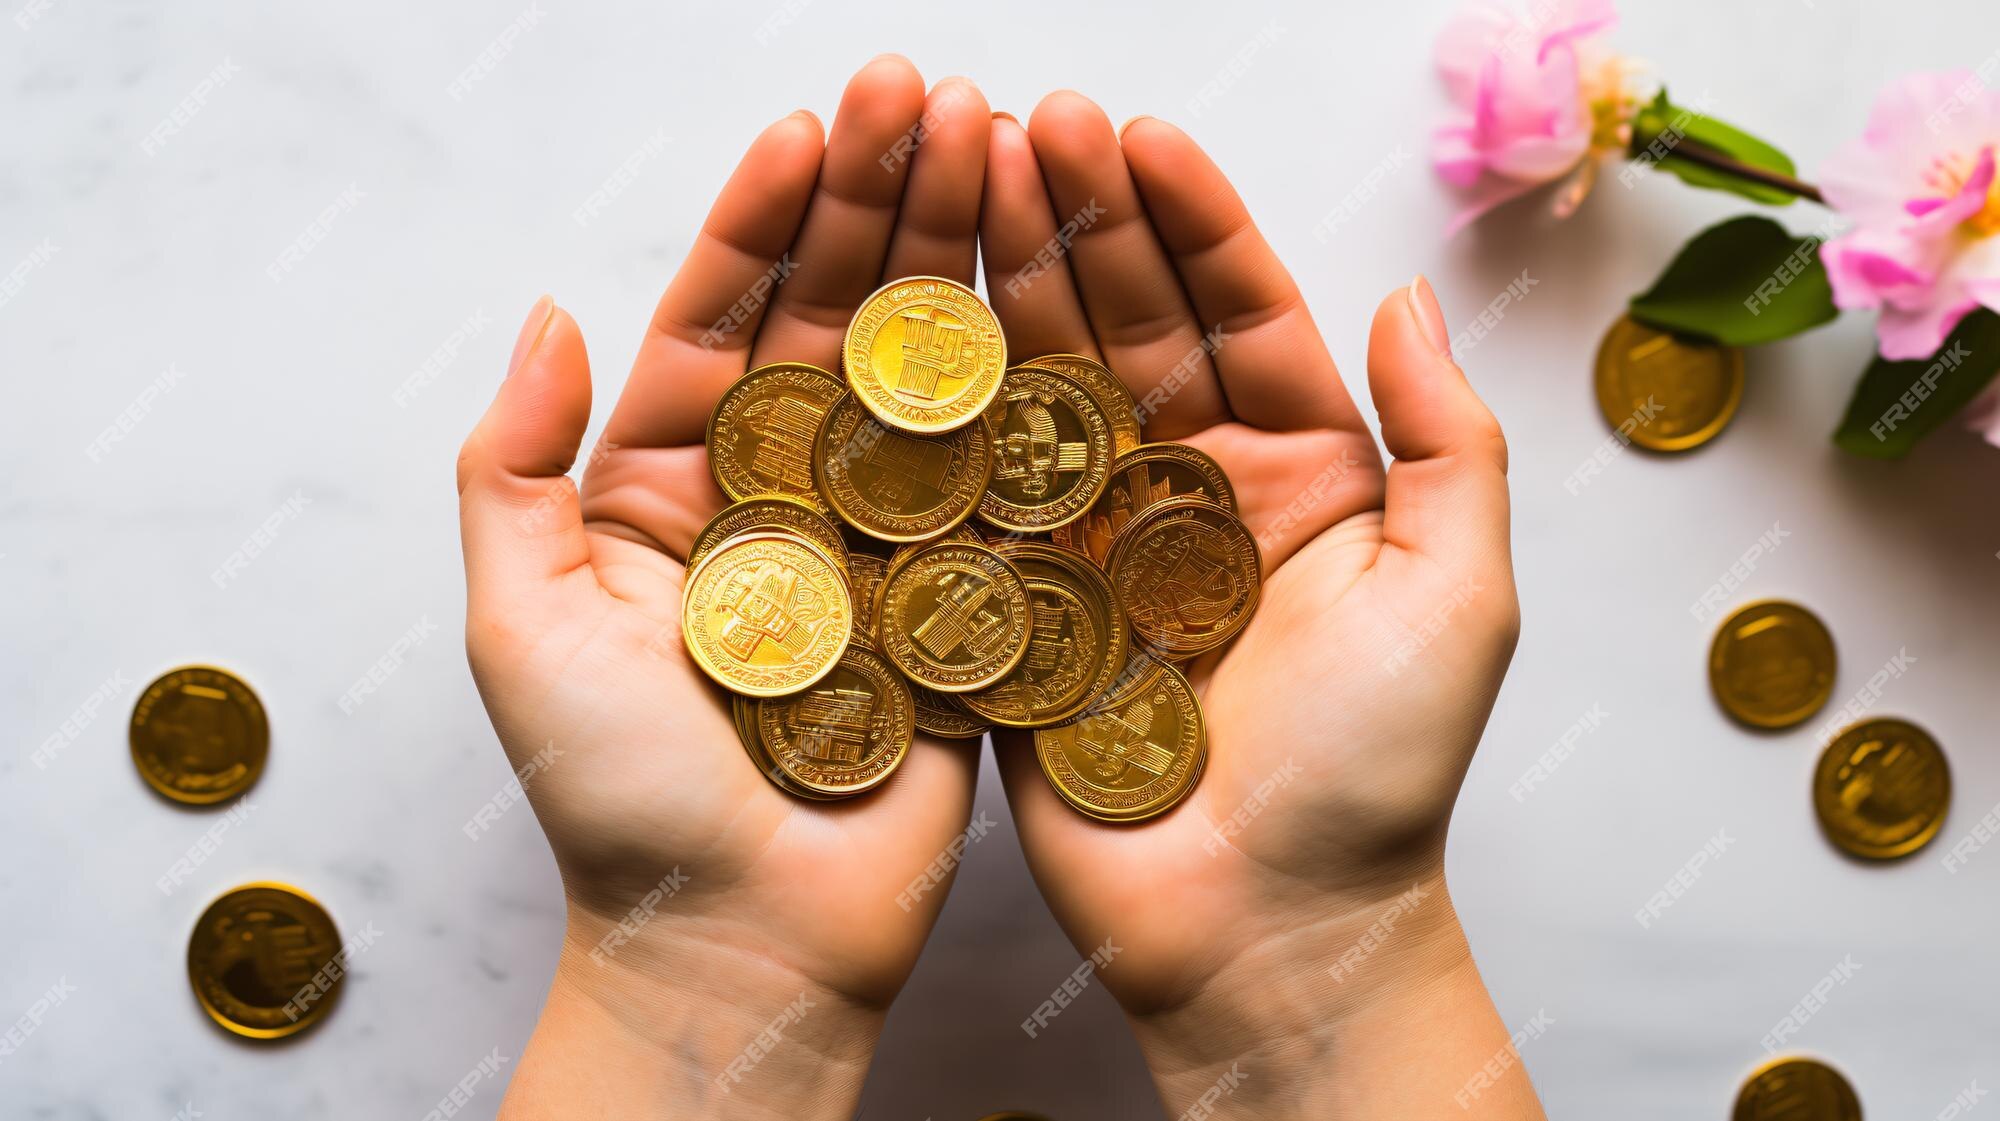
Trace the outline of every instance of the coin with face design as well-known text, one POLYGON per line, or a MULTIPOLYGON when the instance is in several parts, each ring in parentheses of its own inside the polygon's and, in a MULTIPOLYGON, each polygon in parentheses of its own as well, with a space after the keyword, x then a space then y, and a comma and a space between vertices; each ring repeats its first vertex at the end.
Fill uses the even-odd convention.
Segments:
POLYGON ((1199 496, 1184 496, 1154 504, 1116 538, 1109 561, 1111 582, 1136 634, 1164 658, 1186 658, 1217 648, 1241 631, 1253 614, 1261 593, 1261 558, 1254 538, 1236 515, 1199 496))
POLYGON ((1210 457, 1189 445, 1174 443, 1145 444, 1130 453, 1121 455, 1114 463, 1104 491, 1084 518, 1053 530, 1051 537, 1057 544, 1083 551, 1100 564, 1107 563, 1114 539, 1150 507, 1169 498, 1192 495, 1206 498, 1228 511, 1237 511, 1237 500, 1225 471, 1210 457))
POLYGON ((1840 1073, 1824 1063, 1804 1058, 1783 1056, 1755 1070, 1740 1089, 1732 1114, 1732 1121, 1862 1121, 1862 1111, 1854 1090, 1840 1073))
POLYGON ((1005 340, 993 312, 971 289, 948 279, 918 276, 895 281, 872 293, 858 308, 845 334, 842 357, 848 385, 867 412, 888 427, 909 433, 940 434, 968 425, 978 418, 999 391, 1006 366, 1005 340))
POLYGON ((1818 711, 1831 696, 1838 662, 1830 633, 1818 617, 1798 604, 1773 600, 1751 603, 1734 612, 1717 631, 1709 655, 1709 675, 1713 693, 1728 715, 1752 727, 1772 729, 1794 726, 1818 711))
POLYGON ((853 611, 846 578, 829 555, 803 539, 781 534, 751 534, 731 539, 714 549, 687 578, 683 599, 683 640, 693 660, 715 681, 734 692, 755 697, 783 696, 805 688, 831 672, 852 639, 853 611))
POLYGON ((1035 730, 1036 753, 1045 776, 1059 795, 1080 813, 1105 821, 1136 821, 1158 816, 1179 802, 1195 786, 1206 759, 1206 734, 1200 706, 1187 680, 1174 667, 1136 653, 1117 684, 1072 721, 1035 730))
POLYGON ((871 418, 851 394, 845 395, 831 408, 813 443, 813 461, 819 488, 835 511, 852 526, 877 539, 892 542, 921 541, 939 537, 963 523, 977 507, 992 470, 992 444, 983 420, 937 436, 914 435, 890 429, 871 418))
POLYGON ((1032 611, 1027 589, 1015 567, 985 545, 955 541, 930 544, 892 563, 879 594, 877 633, 880 647, 891 663, 917 684, 950 694, 991 686, 1020 663, 1028 647, 1032 611))
POLYGON ((1107 485, 1115 450, 1111 426, 1100 405, 1083 386, 1058 372, 1023 366, 1009 370, 999 394, 985 414, 995 442, 993 474, 977 508, 981 519, 1007 530, 1034 533, 1070 523, 1085 514, 1107 485))
POLYGON ((1881 718, 1862 721, 1842 731, 1824 751, 1815 772, 1813 794, 1816 814, 1828 838, 1847 853, 1867 859, 1884 860, 1908 856, 1930 842, 1941 829, 1951 801, 1950 769, 1940 747, 1928 733, 1905 720, 1881 718))
POLYGON ((993 549, 1013 564, 1027 585, 1031 604, 1030 636, 1022 662, 991 688, 957 695, 959 700, 976 715, 1001 727, 1037 727, 1069 719, 1109 688, 1124 667, 1130 639, 1123 613, 1118 610, 1107 579, 1086 557, 1042 542, 1017 539, 995 543, 993 549))
POLYGON ((169 799, 188 804, 213 804, 239 795, 255 783, 265 765, 270 740, 266 714, 256 694, 242 680, 227 671, 207 666, 186 666, 171 671, 151 683, 137 701, 129 722, 129 747, 134 764, 148 785, 169 799))
POLYGON ((1056 353, 1023 360, 1020 365, 1055 371, 1082 385, 1097 403, 1111 424, 1116 454, 1121 456, 1141 446, 1142 437, 1136 404, 1129 390, 1108 368, 1095 360, 1080 355, 1056 353))
POLYGON ((764 365, 742 375, 722 394, 708 421, 706 443, 711 473, 721 490, 732 500, 740 501, 765 495, 786 494, 825 512, 826 505, 816 489, 811 455, 814 437, 832 404, 843 394, 843 383, 834 374, 806 363, 783 362, 764 365))
POLYGON ((914 705, 908 686, 888 663, 867 648, 850 647, 831 674, 795 696, 758 702, 756 728, 761 746, 786 781, 820 796, 844 797, 865 793, 885 782, 906 756, 914 735, 914 705))
POLYGON ((209 905, 196 922, 187 949, 187 971, 196 996, 204 1010, 226 1030, 246 1038, 271 1039, 292 1035, 322 1020, 332 1007, 345 973, 341 941, 331 917, 314 898, 287 884, 260 882, 237 887, 209 905))

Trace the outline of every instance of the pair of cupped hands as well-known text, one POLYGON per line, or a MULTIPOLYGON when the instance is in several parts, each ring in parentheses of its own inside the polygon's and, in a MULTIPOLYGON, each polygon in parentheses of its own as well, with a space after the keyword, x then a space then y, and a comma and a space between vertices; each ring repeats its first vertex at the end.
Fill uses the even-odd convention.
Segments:
MULTIPOLYGON (((1452 1095, 1508 1041, 1472 963, 1442 878, 1446 822, 1517 636, 1502 433, 1451 358, 1444 318, 1422 279, 1383 298, 1368 338, 1367 380, 1391 463, 1386 465, 1299 291, 1226 177, 1184 131, 1148 116, 1119 127, 1076 92, 1049 94, 1024 126, 959 77, 927 87, 909 60, 885 54, 852 77, 830 129, 803 109, 769 126, 750 144, 645 328, 631 374, 594 450, 583 451, 593 382, 579 324, 546 297, 531 310, 494 401, 458 461, 472 671, 499 737, 517 770, 540 758, 526 787, 567 889, 566 944, 542 1018, 511 1084, 504 1117, 851 1117, 881 1025, 945 902, 949 878, 924 891, 970 821, 980 744, 920 737, 884 789, 841 804, 803 802, 777 789, 739 747, 726 697, 699 673, 679 641, 684 559, 696 531, 725 503, 706 467, 704 424, 723 389, 750 367, 783 360, 837 369, 844 329, 859 303, 888 278, 934 274, 972 285, 979 259, 1012 356, 1071 351, 1101 360, 1148 406, 1145 439, 1193 444, 1225 467, 1263 552, 1266 584, 1257 617, 1233 643, 1190 667, 1209 724, 1207 770, 1182 805, 1146 824, 1106 825, 1075 814, 1046 787, 1027 735, 996 735, 998 768, 1031 870, 1056 918, 1132 1023, 1170 1115, 1225 1085, 1240 1116, 1540 1117, 1525 1078, 1504 1079, 1460 1110, 1452 1095), (581 492, 565 474, 587 454, 581 492)), ((1035 1008, 991 1010, 1009 1025, 1035 1008)))

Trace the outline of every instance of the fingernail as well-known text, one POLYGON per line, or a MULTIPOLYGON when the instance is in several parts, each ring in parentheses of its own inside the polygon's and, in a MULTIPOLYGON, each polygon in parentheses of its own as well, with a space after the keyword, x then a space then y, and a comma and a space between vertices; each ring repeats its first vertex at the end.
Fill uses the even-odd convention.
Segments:
POLYGON ((1135 123, 1141 120, 1152 118, 1150 114, 1142 114, 1131 117, 1118 128, 1116 135, 1121 140, 1126 131, 1135 123))
POLYGON ((991 115, 993 120, 1005 120, 1019 125, 1019 119, 1014 115, 1005 111, 994 111, 991 115))
POLYGON ((520 331, 508 366, 508 378, 513 375, 539 343, 552 319, 555 305, 552 296, 545 294, 536 301, 520 331))
POLYGON ((1436 353, 1447 360, 1452 358, 1448 333, 1440 306, 1426 278, 1419 274, 1412 281, 1407 291, 1407 296, 1412 314, 1436 353))

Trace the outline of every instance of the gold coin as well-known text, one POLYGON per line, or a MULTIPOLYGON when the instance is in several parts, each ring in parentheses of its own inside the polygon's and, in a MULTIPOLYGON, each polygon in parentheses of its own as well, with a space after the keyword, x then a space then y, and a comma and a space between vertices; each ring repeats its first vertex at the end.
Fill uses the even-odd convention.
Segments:
POLYGON ((1074 721, 1035 731, 1035 745, 1043 773, 1060 796, 1080 813, 1105 821, 1137 821, 1157 816, 1179 802, 1196 783, 1206 758, 1206 735, 1200 705, 1184 676, 1171 666, 1138 653, 1118 684, 1074 721))
POLYGON ((1739 1091, 1732 1114, 1732 1121, 1862 1121, 1862 1110, 1852 1087, 1838 1071, 1816 1060, 1794 1057, 1774 1059, 1752 1073, 1739 1091))
POLYGON ((1115 451, 1110 423, 1098 403, 1081 384, 1058 372, 1023 366, 1008 371, 1000 392, 985 414, 994 442, 994 471, 977 508, 981 518, 1004 529, 1022 532, 1039 532, 1075 521, 1086 513, 1107 485, 1115 451))
POLYGON ((830 675, 796 697, 759 703, 757 729, 764 750, 789 782, 817 794, 843 797, 863 793, 884 783, 907 754, 914 735, 914 705, 908 687, 884 659, 861 646, 850 647, 830 675))
POLYGON ((1605 335, 1597 355, 1595 385, 1599 406, 1608 424, 1623 437, 1647 449, 1668 452, 1688 450, 1712 440, 1731 421, 1740 401, 1745 381, 1742 354, 1738 348, 1677 336, 1641 324, 1627 316, 1620 316, 1605 335))
MULTIPOLYGON (((826 794, 800 786, 793 781, 769 754, 758 728, 758 717, 760 706, 768 702, 732 695, 732 710, 739 739, 751 761, 773 785, 794 796, 815 801, 837 801, 837 796, 826 794)), ((781 700, 767 703, 780 704, 786 703, 781 700)))
POLYGON ((195 924, 187 948, 187 969, 194 992, 203 1009, 226 1030, 246 1038, 273 1039, 298 1033, 327 1016, 338 994, 346 968, 335 964, 342 948, 334 921, 316 900, 293 886, 271 882, 255 882, 235 888, 210 904, 195 924))
POLYGON ((724 393, 709 418, 706 441, 711 472, 723 493, 737 501, 773 494, 789 495, 824 511, 827 507, 815 488, 812 460, 813 439, 830 407, 845 391, 837 375, 805 363, 782 362, 765 365, 744 373, 724 393))
POLYGON ((1104 493, 1084 518, 1051 534, 1057 544, 1085 552, 1100 564, 1106 563, 1115 537, 1151 506, 1174 496, 1199 495, 1234 513, 1238 505, 1226 473, 1211 457, 1186 444, 1155 442, 1118 457, 1104 493))
POLYGON ((879 647, 892 664, 917 684, 946 693, 966 692, 991 686, 1019 664, 1027 650, 1032 614, 1027 589, 1015 567, 986 545, 940 541, 893 562, 880 588, 877 609, 879 647))
POLYGON ((891 562, 884 558, 870 554, 857 552, 849 555, 849 578, 854 617, 854 631, 857 639, 873 647, 877 631, 876 605, 880 588, 891 562))
POLYGON ((992 470, 992 444, 987 426, 981 421, 943 435, 921 436, 891 430, 868 416, 850 393, 833 405, 813 444, 813 463, 821 490, 836 512, 851 525, 877 539, 893 542, 919 541, 938 537, 964 522, 977 507, 992 470))
POLYGON ((922 435, 948 432, 972 423, 998 394, 1006 366, 1005 341, 993 312, 970 288, 942 278, 920 276, 894 281, 871 294, 857 310, 845 335, 842 357, 848 385, 871 415, 891 428, 922 435))
POLYGON ((1815 615, 1797 604, 1776 600, 1755 602, 1739 609, 1726 620, 1713 639, 1709 659, 1709 675, 1713 693, 1726 712, 1743 723, 1763 729, 1785 728, 1804 721, 1825 704, 1832 692, 1837 664, 1834 644, 1825 626, 1815 615))
POLYGON ((783 696, 803 689, 831 673, 851 639, 854 614, 845 578, 828 555, 799 538, 776 534, 751 534, 734 538, 715 549, 688 577, 683 600, 683 636, 692 658, 714 681, 735 692, 758 697, 783 696))
POLYGON ((240 795, 258 780, 268 755, 269 731, 265 710, 250 687, 230 672, 207 666, 186 666, 168 672, 149 685, 136 703, 129 722, 129 747, 135 765, 147 784, 165 797, 187 804, 212 804, 240 795))
POLYGON ((991 724, 975 715, 954 696, 911 683, 909 686, 915 707, 914 721, 918 730, 946 739, 975 739, 990 731, 991 724))
POLYGON ((1023 360, 1020 365, 1053 371, 1065 375, 1083 386, 1098 404, 1109 420, 1112 429, 1116 454, 1121 456, 1139 447, 1143 440, 1135 401, 1127 387, 1107 368, 1095 360, 1075 354, 1057 353, 1023 360))
POLYGON ((1190 495, 1155 503, 1116 537, 1109 562, 1112 585, 1133 629, 1156 652, 1167 658, 1189 658, 1224 644, 1247 624, 1261 598, 1261 559, 1255 539, 1237 516, 1204 498, 1190 495))
POLYGON ((1077 714, 1113 684, 1125 664, 1130 638, 1123 612, 1118 610, 1107 578, 1085 557, 1043 542, 1018 539, 995 543, 993 549, 1015 565, 1027 586, 1032 605, 1032 620, 1026 653, 1018 666, 995 685, 983 691, 957 695, 967 709, 994 724, 1009 727, 1034 727, 1059 723, 1077 714))
POLYGON ((1950 805, 1951 781, 1948 763, 1932 736, 1903 719, 1867 719, 1843 730, 1824 751, 1816 769, 1813 787, 1814 807, 1825 834, 1841 849, 1860 858, 1883 860, 1904 857, 1923 847, 1939 833, 1950 805))
POLYGON ((848 567, 849 554, 839 530, 815 505, 788 495, 769 495, 733 503, 714 516, 695 537, 685 564, 691 571, 716 547, 730 538, 757 531, 776 531, 803 538, 820 547, 845 571, 848 567))

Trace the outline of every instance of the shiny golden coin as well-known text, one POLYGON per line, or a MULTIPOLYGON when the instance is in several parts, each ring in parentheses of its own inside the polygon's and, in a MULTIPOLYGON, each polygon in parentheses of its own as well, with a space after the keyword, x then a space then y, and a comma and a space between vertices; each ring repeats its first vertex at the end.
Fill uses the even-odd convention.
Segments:
POLYGON ((805 799, 817 801, 837 801, 837 796, 825 794, 799 785, 793 781, 771 756, 758 729, 758 716, 762 703, 782 704, 787 702, 780 700, 768 702, 732 695, 732 710, 739 740, 753 764, 776 786, 786 793, 805 799))
POLYGON ((1860 1104, 1850 1084, 1836 1069, 1815 1060, 1794 1057, 1775 1059, 1753 1072, 1739 1091, 1732 1114, 1732 1121, 1863 1121, 1860 1104))
POLYGON ((1026 359, 1020 365, 1053 371, 1065 375, 1083 386, 1098 404, 1109 420, 1113 432, 1116 454, 1121 456, 1139 447, 1142 442, 1141 426, 1135 401, 1126 386, 1107 368, 1095 360, 1075 354, 1058 353, 1026 359))
POLYGON ((736 502, 726 507, 711 519, 695 537, 687 558, 687 568, 691 571, 716 547, 730 538, 757 531, 780 532, 806 539, 824 550, 844 570, 848 568, 849 554, 839 530, 815 505, 788 495, 769 495, 736 502))
POLYGON ((1941 829, 1951 801, 1951 782, 1948 762, 1934 739, 1917 726, 1902 720, 1882 718, 1862 721, 1843 730, 1823 752, 1815 772, 1813 791, 1815 809, 1822 828, 1833 843, 1850 854, 1867 859, 1885 860, 1907 856, 1931 841, 1941 829))
POLYGON ((734 538, 715 549, 688 577, 683 600, 683 638, 692 658, 711 678, 732 691, 755 697, 783 696, 804 689, 831 673, 851 639, 854 614, 845 577, 828 555, 801 539, 779 534, 752 534, 734 538))
POLYGON ((985 413, 994 441, 994 470, 977 509, 982 520, 1016 532, 1040 532, 1071 523, 1086 514, 1108 483, 1115 452, 1110 422, 1097 402, 1081 384, 1055 371, 1023 366, 1009 370, 999 395, 985 413))
POLYGON ((814 437, 831 406, 845 391, 838 376, 809 364, 786 362, 764 365, 742 375, 722 395, 708 421, 707 448, 711 473, 726 496, 737 501, 773 494, 790 495, 824 512, 826 505, 816 490, 811 456, 814 437))
POLYGON ((1234 513, 1238 503, 1226 474, 1213 459, 1191 446, 1174 443, 1146 444, 1115 461, 1105 492, 1085 517, 1052 533, 1055 543, 1085 552, 1102 565, 1108 560, 1112 543, 1120 532, 1153 505, 1172 497, 1199 495, 1234 513))
POLYGON ((873 418, 894 429, 919 434, 942 434, 974 422, 998 393, 1006 367, 1005 339, 991 309, 969 288, 941 277, 912 277, 887 284, 864 300, 847 329, 841 356, 849 387, 873 418))
POLYGON ((914 735, 914 704, 907 685, 888 663, 872 651, 856 646, 849 648, 834 671, 815 686, 792 698, 759 703, 757 729, 763 748, 789 782, 817 794, 844 797, 863 793, 884 783, 907 754, 914 735))
POLYGON ((891 562, 884 558, 870 554, 857 552, 849 555, 849 577, 856 639, 872 647, 876 645, 877 624, 876 607, 880 588, 891 562))
POLYGON ((1254 538, 1236 515, 1199 496, 1186 496, 1155 503, 1116 537, 1109 561, 1111 582, 1136 634, 1163 658, 1188 658, 1221 646, 1247 625, 1261 597, 1261 556, 1254 538))
POLYGON ((843 395, 829 412, 814 441, 813 460, 820 489, 835 511, 851 525, 876 539, 893 542, 919 541, 939 537, 959 525, 976 509, 992 471, 992 445, 988 428, 982 421, 939 436, 919 436, 891 430, 868 416, 852 395, 843 395))
POLYGON ((1647 449, 1668 452, 1688 450, 1712 440, 1731 421, 1740 401, 1745 381, 1742 353, 1738 348, 1677 336, 1640 324, 1628 316, 1621 316, 1605 335, 1597 355, 1595 383, 1597 399, 1606 421, 1620 437, 1647 449))
POLYGON ((188 666, 172 670, 151 683, 138 699, 129 722, 129 749, 139 773, 154 790, 175 801, 190 804, 212 804, 240 795, 256 782, 266 762, 269 743, 268 723, 262 704, 246 683, 227 671, 207 666, 188 666))
POLYGON ((957 542, 941 542, 924 547, 892 564, 878 594, 878 646, 892 664, 917 684, 946 693, 961 693, 991 686, 1019 664, 1028 648, 1032 610, 1026 586, 1014 566, 985 545, 957 542))
POLYGON ((1837 666, 1834 644, 1824 624, 1811 612, 1796 604, 1776 600, 1751 603, 1732 614, 1715 634, 1709 657, 1709 677, 1716 699, 1732 717, 1754 727, 1770 729, 1789 727, 1806 719, 1823 706, 1831 695, 1837 666))
POLYGON ((1059 723, 1077 714, 1114 683, 1125 664, 1130 638, 1124 615, 1117 607, 1107 577, 1084 556, 1046 543, 1018 539, 995 543, 993 549, 1014 564, 1027 585, 1032 605, 1032 622, 1027 650, 1020 664, 997 684, 983 691, 956 695, 974 714, 999 726, 1034 727, 1059 723))
POLYGON ((197 921, 188 941, 187 965, 190 982, 203 1009, 226 1030, 247 1038, 274 1039, 300 1032, 325 1017, 336 1000, 346 969, 338 933, 330 916, 316 900, 296 888, 281 883, 259 882, 240 886, 211 903, 197 921))
POLYGON ((1206 759, 1206 736, 1201 707, 1186 679, 1173 666, 1136 654, 1117 685, 1073 722, 1035 730, 1035 746, 1043 772, 1058 794, 1075 809, 1103 821, 1137 821, 1157 816, 1175 805, 1193 788, 1206 759))
POLYGON ((914 720, 918 730, 938 737, 950 739, 976 739, 991 729, 991 724, 972 713, 953 695, 932 690, 912 683, 910 689, 915 707, 914 720))

